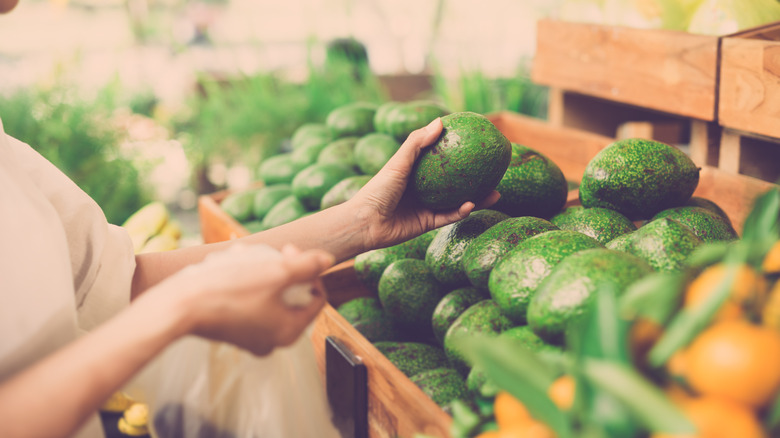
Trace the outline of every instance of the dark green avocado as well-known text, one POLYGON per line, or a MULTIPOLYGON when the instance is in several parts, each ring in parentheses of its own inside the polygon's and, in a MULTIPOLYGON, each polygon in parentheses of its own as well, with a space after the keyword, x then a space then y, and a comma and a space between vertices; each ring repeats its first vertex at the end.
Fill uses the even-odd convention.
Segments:
POLYGON ((358 169, 356 164, 355 149, 359 137, 349 136, 347 137, 343 137, 331 142, 322 149, 317 156, 316 163, 327 164, 340 164, 348 167, 352 167, 357 171, 358 169))
POLYGON ((400 103, 387 113, 384 126, 385 132, 393 136, 397 141, 402 142, 406 140, 410 133, 417 129, 422 128, 438 117, 445 116, 451 112, 436 102, 425 100, 416 100, 414 101, 400 103))
POLYGON ((679 222, 687 226, 704 242, 731 241, 738 239, 737 233, 728 219, 706 208, 693 206, 683 206, 663 210, 654 216, 650 221, 662 218, 668 218, 679 222))
POLYGON ((442 349, 428 344, 416 342, 377 342, 373 345, 392 363, 403 373, 408 377, 433 369, 449 366, 449 362, 442 349))
POLYGON ((719 215, 731 224, 731 221, 727 213, 715 202, 709 199, 697 196, 692 196, 689 200, 685 205, 688 206, 701 207, 709 210, 719 215))
POLYGON ((416 385, 438 405, 444 407, 453 401, 461 398, 467 395, 467 391, 464 379, 456 370, 448 367, 444 367, 419 373, 411 377, 411 381, 416 385))
POLYGON ((291 185, 294 196, 309 210, 316 210, 320 208, 321 202, 324 194, 340 181, 350 176, 356 175, 356 172, 350 167, 338 164, 312 164, 299 172, 294 178, 291 185))
POLYGON ((394 138, 387 134, 379 133, 371 133, 360 138, 356 144, 354 150, 354 157, 356 165, 361 172, 367 175, 373 175, 377 173, 397 151, 400 145, 394 138))
POLYGON ((334 138, 353 136, 362 136, 375 131, 373 121, 377 108, 376 104, 365 102, 353 102, 341 106, 331 111, 326 118, 325 123, 330 130, 334 138))
POLYGON ((399 341, 404 338, 403 333, 394 326, 391 320, 382 308, 378 298, 374 297, 357 297, 340 305, 337 310, 354 328, 368 340, 373 343, 383 341, 399 341))
POLYGON ((353 176, 349 176, 337 183, 332 187, 323 195, 319 209, 323 210, 345 202, 352 198, 371 178, 369 175, 354 175, 353 176))
POLYGON ((451 324, 468 308, 480 301, 490 298, 486 290, 470 286, 456 289, 446 294, 439 302, 434 310, 432 318, 432 325, 435 337, 443 345, 445 335, 451 324))
POLYGON ((406 331, 414 331, 419 333, 421 337, 434 337, 431 323, 434 310, 440 300, 446 293, 446 288, 436 280, 423 260, 415 259, 401 259, 390 264, 381 275, 378 285, 378 295, 382 306, 392 319, 395 325, 406 331))
POLYGON ((438 233, 439 229, 434 229, 416 237, 401 243, 388 247, 368 251, 360 254, 355 257, 354 268, 357 279, 371 291, 377 291, 379 279, 386 268, 394 261, 406 258, 414 258, 424 260, 427 248, 434 236, 438 233))
POLYGON ((585 208, 581 206, 571 206, 551 218, 550 221, 561 229, 575 231, 585 234, 596 239, 603 245, 620 235, 633 231, 637 229, 636 225, 624 215, 614 210, 599 207, 585 208))
POLYGON ((453 366, 465 377, 468 373, 471 366, 465 359, 457 344, 457 339, 462 336, 472 334, 481 334, 491 336, 497 336, 515 325, 509 319, 504 316, 496 303, 490 299, 486 299, 475 304, 464 311, 451 325, 445 334, 444 343, 444 350, 453 366))
POLYGON ((669 271, 674 272, 682 270, 685 266, 685 261, 694 250, 704 242, 687 226, 677 221, 667 218, 659 218, 641 226, 638 230, 620 237, 607 244, 607 248, 621 249, 626 252, 637 256, 645 260, 657 271, 669 271))

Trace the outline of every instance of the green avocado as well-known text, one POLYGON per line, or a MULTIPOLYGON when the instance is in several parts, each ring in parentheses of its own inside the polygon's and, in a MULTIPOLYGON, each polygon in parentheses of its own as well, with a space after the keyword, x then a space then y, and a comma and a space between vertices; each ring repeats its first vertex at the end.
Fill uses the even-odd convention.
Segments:
POLYGON ((292 150, 297 149, 306 144, 314 142, 319 143, 329 143, 333 138, 330 129, 323 123, 305 123, 294 130, 290 140, 292 150))
POLYGON ((651 218, 649 222, 661 218, 668 218, 679 222, 689 227, 703 242, 732 241, 738 239, 737 233, 728 219, 706 208, 693 206, 682 206, 663 210, 651 218))
POLYGON ((527 315, 528 324, 539 337, 549 343, 558 344, 562 343, 568 326, 583 315, 590 299, 594 293, 606 287, 612 287, 618 293, 622 293, 631 283, 654 271, 652 267, 643 259, 628 253, 602 248, 580 250, 565 258, 553 268, 549 275, 540 283, 528 306, 527 315))
POLYGON ((242 224, 245 229, 250 233, 256 233, 262 231, 266 229, 262 224, 262 220, 255 219, 249 221, 242 224))
POLYGON ((511 146, 509 141, 485 116, 471 112, 459 112, 442 117, 443 131, 434 144, 424 149, 414 164, 409 189, 422 206, 435 210, 446 210, 458 208, 466 201, 478 202, 495 189, 508 167, 511 157, 511 146))
POLYGON ((667 218, 659 218, 644 225, 635 231, 620 237, 608 243, 606 247, 612 249, 621 250, 639 257, 646 261, 656 270, 674 272, 682 270, 688 257, 696 248, 702 244, 702 240, 697 236, 691 228, 677 221, 667 218))
POLYGON ((488 287, 488 279, 491 271, 499 260, 507 253, 529 237, 548 231, 559 228, 543 218, 528 216, 508 218, 492 226, 474 239, 467 247, 463 255, 462 266, 471 284, 484 289, 488 287))
POLYGON ((485 290, 471 286, 456 289, 446 294, 439 302, 434 310, 432 318, 432 326, 434 335, 440 344, 443 344, 445 335, 451 324, 468 308, 480 301, 490 298, 485 290))
POLYGON ((436 102, 425 100, 416 100, 414 101, 406 102, 396 106, 387 113, 383 131, 393 136, 397 141, 402 142, 406 140, 410 133, 418 129, 426 126, 435 119, 446 115, 451 112, 436 102))
POLYGON ((410 380, 435 402, 439 407, 444 407, 453 401, 461 398, 467 396, 467 389, 463 377, 454 369, 447 367, 444 367, 422 372, 411 377, 410 380))
POLYGON ((318 154, 316 162, 322 164, 342 164, 346 166, 353 167, 357 170, 355 155, 355 146, 360 137, 349 136, 347 137, 343 137, 333 141, 324 147, 318 154))
POLYGON ((340 181, 350 176, 356 175, 356 173, 352 168, 338 164, 312 164, 299 172, 292 181, 292 192, 308 210, 314 210, 319 209, 323 196, 334 186, 340 181))
POLYGON ((451 325, 444 336, 444 350, 449 360, 462 375, 466 376, 471 366, 464 358, 457 346, 457 339, 462 336, 477 333, 492 336, 497 336, 515 325, 504 316, 496 303, 490 299, 485 299, 473 305, 460 314, 451 325))
POLYGON ((463 268, 462 261, 465 252, 470 243, 486 230, 496 224, 510 217, 505 214, 494 210, 484 209, 472 213, 467 217, 461 220, 443 227, 428 246, 425 257, 426 263, 433 274, 438 281, 450 287, 456 287, 468 284, 469 280, 463 268))
POLYGON ((446 292, 445 287, 437 281, 422 259, 398 259, 390 264, 383 272, 378 283, 378 295, 382 306, 391 318, 395 325, 406 331, 417 332, 421 338, 433 337, 431 322, 434 309, 446 292))
POLYGON ((354 148, 354 160, 359 170, 363 173, 369 175, 373 175, 377 173, 395 153, 399 149, 400 145, 395 139, 387 134, 379 133, 372 133, 364 136, 359 139, 354 148))
POLYGON ((389 317, 382 308, 378 298, 374 297, 357 297, 340 305, 337 310, 351 325, 369 341, 373 343, 384 341, 400 341, 404 337, 400 330, 395 327, 389 317))
POLYGON ((575 231, 579 232, 594 238, 604 245, 618 236, 638 229, 635 224, 625 216, 614 210, 599 207, 585 208, 581 206, 571 206, 551 218, 550 221, 561 229, 575 231))
POLYGON ((290 158, 291 165, 300 170, 304 169, 312 164, 316 163, 320 153, 323 149, 331 143, 330 141, 319 142, 313 141, 293 150, 290 154, 290 158))
POLYGON ((416 342, 377 342, 373 345, 392 363, 403 373, 408 377, 411 377, 422 372, 438 368, 449 366, 449 362, 443 350, 428 344, 416 342))
POLYGON ((265 216, 278 202, 292 194, 292 190, 290 184, 278 183, 280 184, 268 185, 256 191, 254 196, 253 205, 253 216, 258 220, 262 220, 265 216))
POLYGON ((491 296, 505 315, 517 324, 526 324, 527 309, 539 285, 550 273, 557 264, 566 257, 582 250, 603 247, 598 241, 584 234, 568 230, 553 230, 536 235, 527 239, 504 256, 498 263, 490 274, 488 282, 488 287, 491 296))
POLYGON ((299 201, 297 197, 293 195, 289 195, 279 201, 267 212, 262 221, 262 226, 268 229, 288 223, 301 217, 307 213, 308 211, 304 205, 299 201))
POLYGON ((343 203, 350 199, 371 179, 371 176, 365 175, 353 175, 346 178, 337 183, 332 187, 323 195, 320 206, 321 210, 343 203))
POLYGON ((325 123, 331 131, 333 138, 337 138, 351 136, 362 136, 375 131, 373 121, 377 108, 376 104, 365 102, 353 102, 336 108, 330 112, 326 118, 325 123))
POLYGON ((435 235, 438 233, 439 229, 434 229, 416 237, 401 243, 388 247, 371 250, 360 254, 355 257, 354 268, 356 276, 360 282, 366 286, 370 291, 377 291, 379 279, 386 268, 394 261, 407 258, 413 258, 424 260, 427 248, 435 235))
POLYGON ((388 117, 392 111, 403 104, 402 102, 394 101, 388 101, 383 103, 378 106, 373 119, 374 128, 377 133, 381 133, 389 135, 390 132, 388 128, 388 117))
POLYGON ((267 185, 282 184, 287 184, 291 182, 294 177, 304 166, 293 162, 292 157, 292 153, 283 153, 281 154, 272 156, 264 159, 259 166, 258 171, 259 179, 267 185))
POLYGON ((700 170, 686 154, 673 146, 656 141, 634 138, 615 141, 603 149, 589 162, 584 173, 579 191, 580 201, 584 207, 603 207, 618 211, 632 220, 648 219, 660 211, 672 207, 684 205, 691 197, 698 184, 700 170))
POLYGON ((568 191, 568 184, 560 168, 550 159, 537 151, 522 145, 511 143, 511 159, 508 167, 496 189, 502 196, 491 208, 515 217, 522 216, 534 216, 544 218, 549 218, 560 211, 566 202, 568 191))
POLYGON ((701 207, 709 210, 721 216, 731 225, 731 221, 728 215, 718 204, 711 200, 702 197, 696 196, 692 196, 689 200, 685 205, 688 206, 701 207))
POLYGON ((251 189, 250 189, 233 192, 226 196, 220 203, 220 208, 238 222, 242 223, 253 219, 253 202, 256 190, 251 189))

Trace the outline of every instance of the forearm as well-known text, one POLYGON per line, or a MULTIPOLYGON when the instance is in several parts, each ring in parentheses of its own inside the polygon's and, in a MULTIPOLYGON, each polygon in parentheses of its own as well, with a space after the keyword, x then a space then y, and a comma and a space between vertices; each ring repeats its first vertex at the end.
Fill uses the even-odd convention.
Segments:
POLYGON ((164 348, 188 330, 187 321, 171 302, 156 301, 141 300, 99 328, 47 357, 0 384, 0 410, 4 419, 0 423, 0 436, 50 437, 71 436, 100 405, 164 348))

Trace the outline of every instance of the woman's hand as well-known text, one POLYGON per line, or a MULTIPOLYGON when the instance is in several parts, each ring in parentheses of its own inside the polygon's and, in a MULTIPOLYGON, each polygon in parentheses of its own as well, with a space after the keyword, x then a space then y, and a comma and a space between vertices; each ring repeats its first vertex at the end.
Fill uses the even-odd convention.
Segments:
POLYGON ((349 202, 357 212, 357 218, 367 224, 364 237, 367 248, 376 248, 390 246, 407 240, 428 231, 457 221, 466 217, 476 208, 486 208, 494 204, 499 198, 498 192, 494 191, 477 205, 472 202, 466 202, 457 209, 446 211, 433 211, 419 206, 406 192, 406 187, 417 159, 425 148, 433 144, 439 137, 443 128, 441 121, 438 117, 425 127, 412 132, 398 150, 385 165, 349 202))
POLYGON ((148 293, 138 299, 172 297, 185 313, 189 333, 214 340, 227 342, 248 350, 257 355, 269 354, 275 347, 291 345, 311 323, 325 303, 325 297, 313 289, 312 283, 322 272, 334 263, 333 256, 319 250, 300 251, 292 246, 285 246, 280 253, 266 245, 249 245, 238 243, 226 250, 210 254, 201 262, 190 266, 173 275, 155 287, 161 293, 148 293), (294 286, 311 289, 311 300, 305 305, 292 306, 285 296, 285 291, 294 286))

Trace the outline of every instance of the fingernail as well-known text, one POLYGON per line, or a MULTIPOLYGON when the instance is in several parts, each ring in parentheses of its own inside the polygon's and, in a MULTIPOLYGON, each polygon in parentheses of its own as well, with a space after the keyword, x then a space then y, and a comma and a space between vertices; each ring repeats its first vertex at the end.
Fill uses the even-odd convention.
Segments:
POLYGON ((427 130, 425 131, 430 131, 434 129, 435 128, 433 128, 439 118, 436 118, 427 125, 425 129, 427 130))

